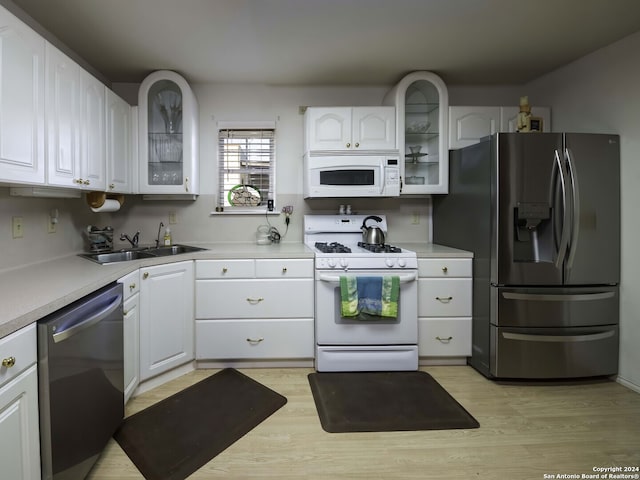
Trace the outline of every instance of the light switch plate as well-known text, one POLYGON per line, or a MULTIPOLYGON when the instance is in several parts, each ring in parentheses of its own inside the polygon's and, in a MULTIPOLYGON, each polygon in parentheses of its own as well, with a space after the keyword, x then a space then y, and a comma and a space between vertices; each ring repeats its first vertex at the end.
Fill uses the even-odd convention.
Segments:
POLYGON ((12 230, 13 238, 15 239, 24 237, 23 236, 23 218, 21 217, 12 217, 12 230))

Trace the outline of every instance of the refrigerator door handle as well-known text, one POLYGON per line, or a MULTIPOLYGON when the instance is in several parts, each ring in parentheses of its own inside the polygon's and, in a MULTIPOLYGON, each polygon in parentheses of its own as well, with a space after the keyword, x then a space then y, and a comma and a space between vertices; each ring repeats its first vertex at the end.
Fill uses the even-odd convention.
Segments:
POLYGON ((612 291, 607 292, 574 294, 532 294, 509 292, 502 292, 503 298, 511 300, 540 301, 593 301, 606 299, 615 297, 616 293, 612 291))
POLYGON ((565 171, 557 148, 554 152, 554 170, 557 169, 560 180, 560 184, 562 192, 562 196, 563 210, 562 233, 558 250, 558 252, 555 264, 556 268, 560 268, 564 262, 569 240, 568 215, 569 214, 568 207, 567 196, 568 192, 566 186, 565 171))
POLYGON ((553 342, 572 343, 577 342, 602 340, 614 336, 616 332, 613 330, 609 330, 607 331, 593 334, 577 335, 569 335, 565 336, 561 335, 544 335, 526 334, 503 332, 502 334, 505 339, 513 340, 537 342, 553 342))
POLYGON ((579 233, 580 206, 579 197, 579 192, 577 176, 575 166, 575 162, 573 162, 571 152, 569 148, 565 148, 565 155, 567 162, 567 168, 571 183, 571 192, 572 196, 571 201, 571 215, 572 219, 571 238, 569 245, 569 254, 567 264, 568 269, 572 267, 575 256, 579 233))

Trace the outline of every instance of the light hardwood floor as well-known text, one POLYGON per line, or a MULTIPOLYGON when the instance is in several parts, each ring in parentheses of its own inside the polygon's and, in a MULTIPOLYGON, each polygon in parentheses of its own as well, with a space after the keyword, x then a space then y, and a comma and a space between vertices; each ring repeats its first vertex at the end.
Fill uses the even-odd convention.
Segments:
MULTIPOLYGON (((307 378, 312 369, 238 369, 244 373, 287 397, 288 404, 191 476, 193 480, 224 479, 345 479, 379 480, 400 479, 541 479, 561 475, 594 475, 594 467, 640 467, 640 395, 612 381, 591 381, 548 384, 497 383, 486 379, 468 366, 438 366, 420 368, 429 373, 480 422, 480 429, 435 431, 327 434, 320 426, 307 378)), ((111 441, 90 476, 90 480, 139 479, 143 478, 115 441, 111 441)), ((218 370, 197 370, 132 399, 125 414, 130 415, 212 374, 218 370)))

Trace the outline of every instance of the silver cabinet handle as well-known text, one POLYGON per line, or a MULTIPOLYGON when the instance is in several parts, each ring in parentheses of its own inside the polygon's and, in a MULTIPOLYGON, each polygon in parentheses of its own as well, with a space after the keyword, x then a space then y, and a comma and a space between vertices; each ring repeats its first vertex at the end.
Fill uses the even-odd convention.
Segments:
POLYGON ((447 296, 449 297, 436 297, 434 298, 442 303, 450 303, 453 298, 452 296, 447 296))
POLYGON ((253 298, 248 297, 247 296, 246 301, 253 305, 257 304, 264 300, 264 298, 263 297, 253 298))
POLYGON ((143 273, 143 279, 147 279, 149 277, 149 273, 148 272, 144 272, 146 273, 143 273))
POLYGON ((582 293, 574 294, 539 294, 533 293, 529 294, 525 293, 507 292, 503 292, 503 298, 511 300, 540 301, 591 301, 602 300, 615 297, 615 292, 582 293))
POLYGON ((245 340, 252 345, 256 345, 262 342, 264 339, 265 338, 261 337, 256 339, 248 338, 245 340))
POLYGON ((14 366, 16 362, 16 361, 15 357, 11 356, 12 357, 4 358, 2 361, 2 366, 5 367, 10 368, 14 366))
POLYGON ((132 290, 136 288, 136 284, 134 283, 133 283, 129 285, 129 289, 132 290))
POLYGON ((449 273, 448 272, 448 268, 447 266, 443 266, 442 268, 442 272, 445 274, 449 273))
POLYGON ((287 267, 283 267, 282 270, 283 275, 285 273, 287 273, 287 267))
POLYGON ((450 343, 453 337, 451 336, 445 338, 438 336, 435 337, 435 338, 442 343, 446 344, 450 343))
POLYGON ((603 332, 590 334, 576 335, 548 335, 526 334, 503 332, 502 335, 505 339, 512 340, 538 342, 570 343, 589 341, 597 341, 612 337, 615 335, 615 331, 611 330, 603 332))

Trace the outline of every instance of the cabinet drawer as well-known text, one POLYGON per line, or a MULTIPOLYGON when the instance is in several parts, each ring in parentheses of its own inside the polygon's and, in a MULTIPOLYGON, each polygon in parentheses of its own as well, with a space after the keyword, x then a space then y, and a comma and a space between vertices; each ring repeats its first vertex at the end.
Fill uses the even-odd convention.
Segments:
POLYGON ((468 258, 457 258, 453 259, 449 258, 430 258, 428 259, 418 259, 418 271, 420 277, 437 277, 441 278, 454 277, 472 277, 472 259, 468 258))
POLYGON ((18 374, 37 362, 37 344, 36 323, 34 323, 0 339, 0 386, 18 376, 18 374), (8 364, 3 367, 2 363, 8 364))
POLYGON ((255 279, 222 281, 218 280, 196 280, 196 318, 202 319, 235 318, 252 318, 313 317, 314 304, 313 279, 294 279, 272 280, 255 279))
POLYGON ((312 317, 307 319, 255 320, 216 320, 196 321, 196 359, 259 359, 312 358, 314 353, 314 326, 312 317))
POLYGON ((255 267, 257 277, 266 278, 277 278, 302 277, 313 278, 313 260, 309 259, 257 259, 255 267))
POLYGON ((450 278, 446 279, 418 278, 418 317, 458 317, 471 316, 472 306, 472 278, 450 278))
POLYGON ((140 280, 139 269, 117 280, 119 284, 120 282, 123 286, 123 299, 125 301, 133 295, 139 292, 140 286, 140 280))
POLYGON ((471 318, 430 318, 426 319, 423 318, 419 320, 418 333, 419 331, 419 356, 470 356, 472 347, 471 334, 472 330, 471 323, 471 318))
POLYGON ((234 259, 232 260, 200 260, 196 261, 196 278, 253 278, 255 275, 254 259, 234 259))

